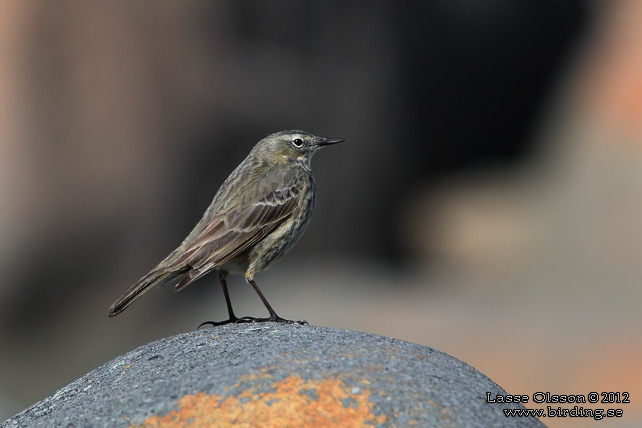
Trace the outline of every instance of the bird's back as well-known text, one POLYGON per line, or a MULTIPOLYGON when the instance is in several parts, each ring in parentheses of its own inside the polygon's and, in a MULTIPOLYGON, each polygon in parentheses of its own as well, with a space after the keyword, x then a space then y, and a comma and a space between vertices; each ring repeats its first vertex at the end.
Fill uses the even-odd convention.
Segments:
MULTIPOLYGON (((293 167, 287 164, 267 164, 248 157, 230 175, 218 191, 201 219, 182 243, 153 269, 123 294, 110 308, 110 316, 117 315, 142 294, 157 285, 175 285, 178 291, 214 269, 228 262, 239 265, 237 255, 247 260, 238 266, 248 268, 253 258, 270 255, 270 262, 281 255, 266 251, 251 253, 252 248, 263 240, 295 213, 301 212, 300 201, 306 198, 314 182, 309 171, 299 166, 293 167), (246 258, 248 251, 251 256, 246 258)), ((268 263, 258 263, 256 272, 266 267, 268 263)), ((292 246, 287 244, 285 251, 292 246)))
POLYGON ((219 268, 225 277, 227 272, 242 273, 251 284, 255 273, 266 268, 288 251, 303 233, 311 217, 314 206, 315 187, 310 168, 311 156, 321 147, 338 143, 344 140, 318 137, 303 131, 279 131, 266 137, 257 143, 246 158, 229 176, 221 186, 201 219, 180 245, 153 269, 125 292, 110 308, 110 316, 117 315, 141 295, 156 285, 174 284, 177 291, 214 269, 219 268))

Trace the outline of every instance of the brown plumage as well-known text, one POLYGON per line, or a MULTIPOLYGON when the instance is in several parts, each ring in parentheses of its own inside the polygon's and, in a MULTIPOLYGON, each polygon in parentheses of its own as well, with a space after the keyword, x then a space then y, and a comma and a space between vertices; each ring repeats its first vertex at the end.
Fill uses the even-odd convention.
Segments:
POLYGON ((282 131, 264 138, 254 147, 248 156, 230 175, 220 188, 201 219, 180 246, 116 300, 110 308, 109 315, 114 316, 120 313, 145 292, 155 286, 170 284, 178 291, 214 269, 218 269, 230 318, 217 324, 244 321, 288 321, 278 317, 254 282, 254 275, 267 268, 289 250, 303 233, 311 217, 314 206, 315 187, 310 168, 310 161, 316 150, 323 146, 344 141, 317 137, 303 131, 282 131), (242 274, 253 287, 270 313, 270 318, 238 318, 234 315, 228 293, 226 279, 228 274, 242 274))

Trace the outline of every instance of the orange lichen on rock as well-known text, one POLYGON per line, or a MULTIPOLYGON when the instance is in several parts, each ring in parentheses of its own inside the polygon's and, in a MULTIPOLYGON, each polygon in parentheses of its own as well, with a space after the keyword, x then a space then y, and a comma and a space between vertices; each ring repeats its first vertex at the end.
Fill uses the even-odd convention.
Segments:
POLYGON ((372 411, 375 404, 370 401, 370 389, 363 387, 347 387, 342 379, 333 377, 321 380, 304 380, 298 376, 290 376, 280 381, 274 381, 266 393, 264 388, 254 385, 226 398, 220 395, 201 393, 185 396, 179 400, 179 410, 174 410, 164 416, 154 415, 136 427, 169 427, 182 426, 205 427, 254 427, 259 428, 276 427, 293 427, 300 426, 326 428, 336 427, 347 428, 372 427, 387 421, 386 415, 374 415, 372 411))

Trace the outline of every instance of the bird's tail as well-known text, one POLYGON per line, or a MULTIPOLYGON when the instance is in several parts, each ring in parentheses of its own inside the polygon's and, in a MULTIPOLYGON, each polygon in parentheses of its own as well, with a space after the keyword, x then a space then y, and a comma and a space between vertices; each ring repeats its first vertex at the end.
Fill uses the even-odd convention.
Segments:
POLYGON ((153 270, 144 276, 136 283, 132 286, 111 305, 109 309, 109 316, 114 317, 123 311, 138 298, 143 294, 152 288, 158 285, 162 285, 179 282, 188 272, 189 268, 176 271, 158 270, 153 270))

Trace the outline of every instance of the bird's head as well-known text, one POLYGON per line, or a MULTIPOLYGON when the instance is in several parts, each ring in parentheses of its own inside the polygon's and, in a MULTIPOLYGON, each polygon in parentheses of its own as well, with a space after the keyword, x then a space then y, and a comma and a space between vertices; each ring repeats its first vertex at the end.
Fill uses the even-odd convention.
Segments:
POLYGON ((313 154, 320 148, 329 145, 345 141, 339 138, 325 138, 316 136, 301 130, 289 130, 275 133, 266 137, 257 144, 252 151, 254 155, 275 162, 297 162, 309 166, 313 154))

